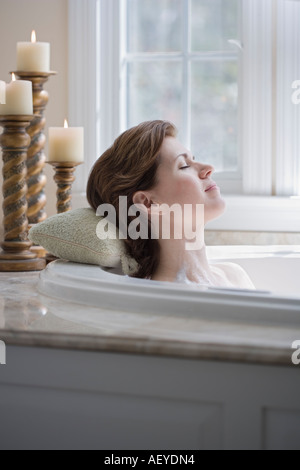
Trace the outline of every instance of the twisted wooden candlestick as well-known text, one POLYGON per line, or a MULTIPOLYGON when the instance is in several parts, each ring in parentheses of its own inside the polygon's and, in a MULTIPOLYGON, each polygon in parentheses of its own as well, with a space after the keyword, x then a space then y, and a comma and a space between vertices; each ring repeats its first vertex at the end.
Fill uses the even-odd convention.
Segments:
POLYGON ((72 185, 76 178, 74 174, 76 167, 82 163, 75 162, 47 162, 54 167, 55 171, 54 180, 58 186, 57 193, 57 214, 62 213, 70 211, 72 208, 72 185))
POLYGON ((44 147, 46 142, 46 138, 44 132, 46 121, 44 114, 49 98, 48 92, 44 90, 44 85, 48 80, 51 75, 55 75, 57 72, 42 73, 44 72, 28 72, 16 71, 15 74, 21 79, 31 81, 33 89, 33 106, 34 118, 27 129, 27 132, 31 139, 27 154, 27 182, 28 190, 27 197, 28 207, 27 214, 29 225, 37 224, 43 221, 48 217, 45 211, 46 199, 45 193, 46 177, 43 170, 45 166, 46 158, 44 152, 44 147))
POLYGON ((23 116, 15 115, 13 116, 0 116, 0 124, 4 129, 0 139, 0 143, 3 153, 3 194, 4 200, 3 204, 4 220, 4 241, 1 245, 3 250, 0 254, 0 271, 10 272, 29 271, 35 271, 45 269, 45 260, 37 258, 36 254, 30 251, 32 244, 28 239, 27 199, 26 201, 27 187, 27 171, 26 160, 28 147, 30 143, 30 138, 26 131, 26 129, 34 116, 23 116))

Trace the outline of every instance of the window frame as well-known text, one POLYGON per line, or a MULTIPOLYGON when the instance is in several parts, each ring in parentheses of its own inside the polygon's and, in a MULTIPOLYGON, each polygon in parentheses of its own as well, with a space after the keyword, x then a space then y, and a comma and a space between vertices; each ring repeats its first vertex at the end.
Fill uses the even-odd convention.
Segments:
MULTIPOLYGON (((276 81, 278 62, 274 64, 274 52, 276 40, 275 30, 279 12, 278 3, 286 0, 250 0, 241 0, 243 4, 243 35, 241 41, 243 58, 240 79, 241 100, 239 121, 244 125, 240 130, 241 139, 240 148, 243 155, 243 179, 239 180, 214 178, 227 193, 229 188, 233 188, 232 194, 225 195, 237 218, 234 230, 245 230, 245 212, 242 201, 246 202, 252 230, 262 230, 262 226, 254 216, 258 201, 268 223, 269 231, 300 231, 299 223, 295 218, 300 216, 300 199, 273 197, 278 186, 278 175, 274 169, 278 168, 278 155, 276 149, 275 131, 278 126, 278 116, 274 115, 273 100, 279 85, 276 81), (278 217, 283 213, 282 207, 295 216, 279 224, 278 217), (254 63, 267 64, 260 73, 250 65, 254 63)), ((124 90, 121 86, 120 79, 122 49, 124 45, 121 40, 122 34, 120 21, 124 6, 124 0, 69 0, 69 119, 71 125, 83 125, 85 129, 85 147, 86 161, 84 167, 80 167, 74 187, 74 207, 86 205, 84 193, 89 171, 98 156, 111 145, 122 129, 121 114, 124 104, 124 90)), ((207 229, 228 230, 230 217, 227 212, 218 222, 209 225, 207 229)))

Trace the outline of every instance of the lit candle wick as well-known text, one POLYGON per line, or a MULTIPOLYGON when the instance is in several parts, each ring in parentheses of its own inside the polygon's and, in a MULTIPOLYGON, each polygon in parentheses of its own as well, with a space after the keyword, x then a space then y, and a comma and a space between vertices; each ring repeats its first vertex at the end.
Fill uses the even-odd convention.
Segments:
POLYGON ((36 33, 34 29, 31 34, 31 41, 32 43, 36 43, 36 38, 37 40, 36 36, 36 33))
POLYGON ((16 77, 14 73, 12 73, 12 81, 15 82, 16 81, 16 77))
POLYGON ((64 128, 68 128, 69 126, 68 127, 68 122, 66 118, 64 121, 64 128))

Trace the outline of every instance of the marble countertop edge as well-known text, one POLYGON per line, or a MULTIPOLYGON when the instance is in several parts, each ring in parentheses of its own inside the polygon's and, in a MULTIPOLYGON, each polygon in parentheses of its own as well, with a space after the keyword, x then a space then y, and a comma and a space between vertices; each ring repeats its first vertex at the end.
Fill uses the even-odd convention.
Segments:
POLYGON ((240 362, 252 364, 271 365, 277 365, 295 367, 292 362, 292 349, 284 347, 268 347, 260 345, 256 347, 246 344, 239 344, 231 345, 227 344, 203 342, 189 342, 174 340, 158 339, 154 339, 146 337, 123 337, 107 336, 103 337, 86 334, 66 334, 38 332, 23 332, 4 330, 0 330, 0 338, 8 346, 14 346, 37 347, 53 349, 60 349, 114 353, 121 353, 145 355, 165 357, 174 357, 184 359, 206 360, 230 362, 240 362))

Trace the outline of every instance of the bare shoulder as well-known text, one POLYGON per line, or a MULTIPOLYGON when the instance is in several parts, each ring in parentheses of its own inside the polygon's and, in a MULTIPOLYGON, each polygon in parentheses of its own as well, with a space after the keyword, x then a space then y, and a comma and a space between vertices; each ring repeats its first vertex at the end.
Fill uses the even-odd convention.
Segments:
POLYGON ((234 285, 241 288, 250 289, 256 289, 255 286, 246 271, 239 265, 234 263, 228 262, 220 263, 213 266, 215 266, 223 271, 229 281, 234 285))

